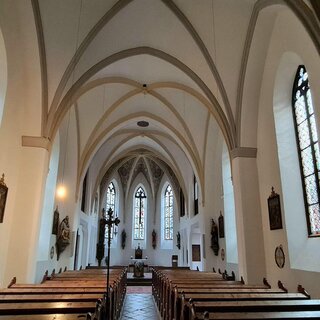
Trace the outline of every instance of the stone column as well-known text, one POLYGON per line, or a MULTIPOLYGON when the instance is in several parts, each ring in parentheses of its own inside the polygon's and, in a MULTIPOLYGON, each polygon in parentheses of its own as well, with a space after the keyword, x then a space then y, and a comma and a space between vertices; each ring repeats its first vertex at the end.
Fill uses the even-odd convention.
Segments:
POLYGON ((266 275, 266 270, 262 222, 259 191, 258 174, 256 160, 256 149, 250 148, 238 148, 231 151, 232 163, 232 174, 235 198, 236 219, 239 262, 239 275, 243 277, 246 283, 253 284, 262 284, 262 280, 266 275))

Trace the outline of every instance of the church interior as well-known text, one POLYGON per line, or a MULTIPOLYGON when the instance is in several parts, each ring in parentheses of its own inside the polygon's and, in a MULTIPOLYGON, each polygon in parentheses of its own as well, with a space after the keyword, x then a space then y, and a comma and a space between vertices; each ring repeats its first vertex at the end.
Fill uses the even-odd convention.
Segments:
POLYGON ((42 0, 0 0, 0 201, 0 288, 6 288, 14 276, 21 283, 40 284, 44 275, 60 269, 77 270, 90 266, 129 267, 139 258, 146 266, 181 267, 206 272, 221 271, 249 284, 260 284, 265 277, 272 287, 277 287, 279 279, 291 293, 301 284, 313 298, 320 298, 320 155, 318 139, 320 120, 320 6, 319 0, 42 0), (115 223, 107 227, 108 212, 115 223))

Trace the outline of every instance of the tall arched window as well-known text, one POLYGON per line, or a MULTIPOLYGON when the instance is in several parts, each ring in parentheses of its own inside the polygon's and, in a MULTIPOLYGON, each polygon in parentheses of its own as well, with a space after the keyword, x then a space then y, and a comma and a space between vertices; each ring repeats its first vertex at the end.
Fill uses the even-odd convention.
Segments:
POLYGON ((144 240, 145 236, 145 221, 146 197, 147 199, 145 192, 142 187, 139 187, 136 192, 134 198, 134 240, 144 240))
POLYGON ((293 111, 295 128, 297 140, 297 145, 299 157, 305 204, 307 220, 308 230, 309 235, 320 235, 320 211, 319 202, 320 196, 319 183, 320 157, 317 132, 316 123, 309 83, 308 78, 308 74, 305 67, 301 65, 298 68, 293 88, 293 111))
MULTIPOLYGON (((115 208, 116 198, 116 192, 115 187, 113 182, 110 182, 110 183, 107 190, 107 197, 105 207, 106 213, 111 208, 113 212, 114 216, 116 216, 115 208)), ((115 227, 111 228, 111 239, 113 238, 114 230, 114 228, 115 227)), ((106 228, 106 239, 108 236, 108 228, 106 228)))
POLYGON ((169 184, 165 190, 164 197, 164 239, 167 240, 173 240, 173 192, 172 188, 169 184))

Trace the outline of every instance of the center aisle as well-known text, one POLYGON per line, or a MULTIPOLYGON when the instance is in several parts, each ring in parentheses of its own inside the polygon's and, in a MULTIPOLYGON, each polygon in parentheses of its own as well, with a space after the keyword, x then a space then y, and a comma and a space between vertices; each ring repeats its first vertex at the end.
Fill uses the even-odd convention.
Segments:
POLYGON ((145 294, 127 293, 126 296, 122 314, 121 320, 160 320, 160 318, 151 293, 145 294))

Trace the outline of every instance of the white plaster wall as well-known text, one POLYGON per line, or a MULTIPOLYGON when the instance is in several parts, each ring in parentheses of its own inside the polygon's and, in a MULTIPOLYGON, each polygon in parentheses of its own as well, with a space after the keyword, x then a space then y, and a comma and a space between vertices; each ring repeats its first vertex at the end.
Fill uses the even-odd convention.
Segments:
POLYGON ((39 230, 39 220, 42 204, 43 189, 48 165, 48 152, 43 149, 21 147, 21 135, 36 135, 40 133, 41 123, 40 89, 39 72, 39 57, 37 49, 37 42, 34 24, 30 23, 32 15, 31 3, 4 1, 0 5, 0 26, 6 50, 7 66, 3 63, 3 42, 2 46, 2 66, 5 67, 3 75, 7 74, 7 78, 1 80, 2 86, 7 82, 7 89, 5 98, 2 90, 1 101, 5 103, 2 111, 2 123, 0 129, 0 160, 1 174, 5 173, 5 181, 9 189, 3 224, 0 225, 0 253, 1 257, 0 270, 0 286, 6 286, 14 275, 21 281, 33 281, 37 246, 35 236, 39 230))
POLYGON ((53 213, 55 209, 54 207, 55 195, 57 175, 59 160, 59 146, 60 142, 59 135, 57 135, 54 143, 52 148, 51 155, 47 177, 46 181, 45 190, 44 200, 41 217, 41 222, 40 233, 38 243, 39 243, 38 250, 38 254, 37 261, 48 260, 50 252, 50 242, 52 230, 53 220, 53 213))
POLYGON ((320 82, 319 73, 320 67, 318 54, 301 24, 290 12, 286 11, 280 15, 274 28, 265 66, 259 106, 258 139, 258 162, 260 194, 267 273, 268 279, 274 287, 280 279, 290 291, 295 291, 298 284, 302 284, 314 298, 320 297, 318 284, 320 277, 318 272, 320 264, 320 257, 317 253, 319 245, 319 238, 313 239, 308 239, 301 193, 301 181, 297 165, 297 159, 289 162, 282 157, 289 155, 287 151, 295 149, 295 138, 291 141, 276 140, 282 138, 286 130, 292 130, 292 115, 289 116, 287 109, 291 103, 291 93, 295 74, 299 63, 304 63, 308 71, 316 116, 319 120, 319 106, 320 98, 317 86, 320 82), (283 229, 271 231, 269 225, 267 199, 271 191, 271 186, 275 186, 275 192, 280 193, 283 225, 283 229), (279 269, 276 265, 274 259, 275 247, 281 244, 283 246, 286 258, 285 268, 279 269), (278 124, 281 119, 281 128, 278 124), (273 112, 277 115, 275 120, 273 112), (290 24, 290 28, 284 27, 290 24), (283 149, 284 143, 287 147, 283 149), (278 149, 282 145, 282 150, 278 149))
POLYGON ((6 50, 4 41, 2 33, 0 27, 0 68, 2 71, 0 77, 0 127, 1 125, 2 119, 6 94, 7 86, 7 61, 6 50))

